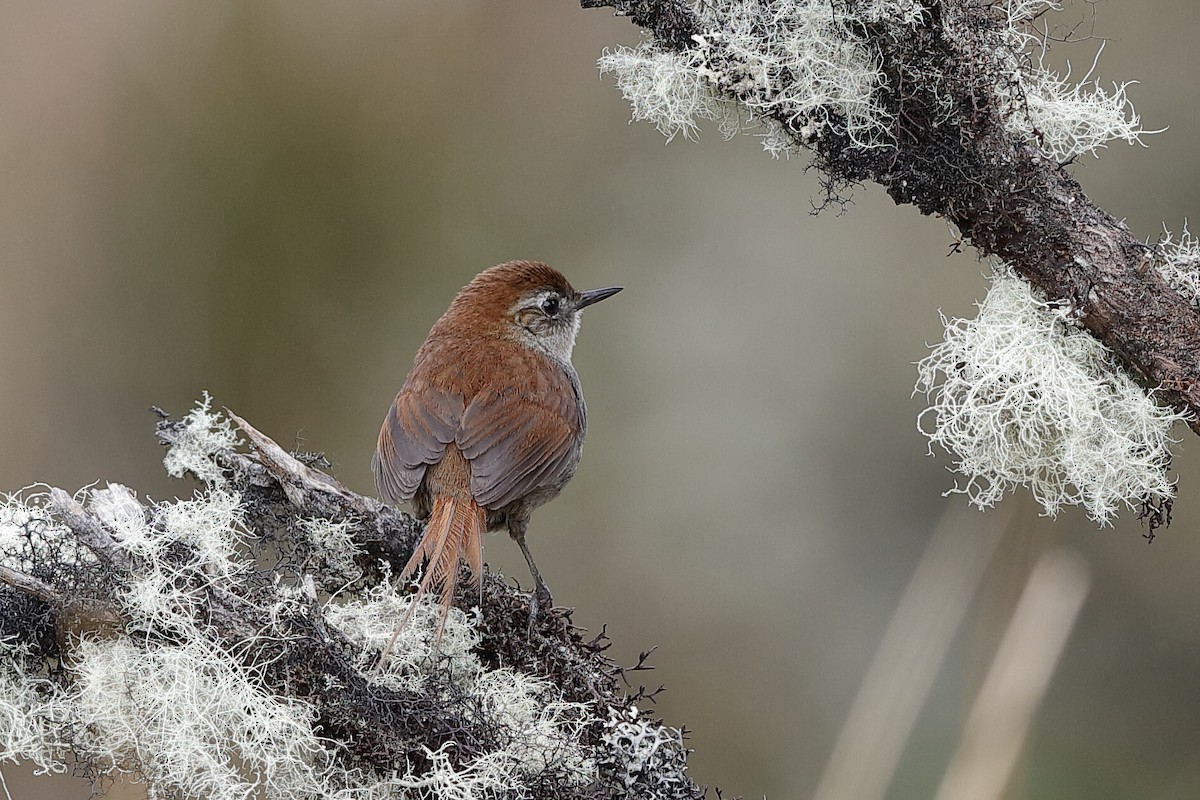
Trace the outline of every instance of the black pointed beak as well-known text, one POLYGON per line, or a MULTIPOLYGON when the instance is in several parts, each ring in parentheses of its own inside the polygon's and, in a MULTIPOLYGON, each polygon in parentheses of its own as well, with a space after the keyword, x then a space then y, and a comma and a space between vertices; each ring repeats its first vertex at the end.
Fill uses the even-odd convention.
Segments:
POLYGON ((610 287, 608 288, 596 289, 583 292, 579 294, 579 298, 575 304, 576 311, 612 296, 621 291, 624 287, 610 287))

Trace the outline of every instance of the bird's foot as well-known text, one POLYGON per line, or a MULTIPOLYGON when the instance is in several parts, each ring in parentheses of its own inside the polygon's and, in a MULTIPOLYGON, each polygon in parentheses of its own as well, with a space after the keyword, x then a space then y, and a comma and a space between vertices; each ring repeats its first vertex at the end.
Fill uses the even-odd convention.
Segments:
POLYGON ((547 609, 553 608, 554 603, 553 598, 549 589, 544 582, 537 586, 534 594, 540 607, 547 609))
POLYGON ((553 608, 553 598, 547 586, 543 582, 538 582, 536 589, 530 594, 530 605, 528 625, 528 635, 532 638, 539 610, 543 609, 548 610, 553 608))

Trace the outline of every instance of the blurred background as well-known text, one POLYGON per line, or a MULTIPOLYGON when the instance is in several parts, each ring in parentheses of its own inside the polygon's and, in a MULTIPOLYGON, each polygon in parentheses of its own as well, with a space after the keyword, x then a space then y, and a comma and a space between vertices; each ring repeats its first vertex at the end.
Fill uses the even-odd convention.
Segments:
MULTIPOLYGON (((511 258, 540 258, 560 268, 579 289, 621 283, 627 291, 588 313, 575 356, 591 411, 587 453, 569 490, 535 516, 529 540, 559 604, 577 607, 575 621, 594 631, 606 623, 620 663, 657 644, 646 683, 667 685, 655 708, 668 724, 691 730, 693 776, 732 797, 810 798, 891 614, 943 511, 961 509, 945 454, 930 458, 915 426, 914 363, 942 336, 937 312, 971 317, 986 285, 974 253, 950 256, 954 232, 864 186, 843 213, 809 214, 822 189, 802 159, 772 161, 752 136, 666 144, 650 125, 628 125, 629 107, 594 65, 605 46, 637 42, 637 29, 606 11, 581 11, 573 0, 365 0, 357 3, 110 0, 95 4, 0 3, 0 490, 118 481, 160 500, 193 490, 163 475, 149 405, 182 414, 205 389, 283 445, 324 451, 347 486, 372 493, 369 460, 381 418, 430 325, 477 270, 511 258)), ((1092 589, 1036 720, 1011 796, 1172 800, 1200 796, 1199 463, 1195 435, 1179 429, 1177 519, 1151 546, 1132 513, 1101 531, 1075 511, 1048 522, 1022 491, 1002 510, 956 516, 959 537, 974 537, 1008 512, 1014 516, 904 752, 889 798, 932 796, 1030 562, 1044 547, 1072 545, 1092 568, 1092 589)), ((1110 39, 1098 69, 1104 81, 1140 80, 1130 93, 1147 127, 1171 129, 1072 168, 1094 198, 1144 238, 1180 227, 1199 199, 1200 90, 1194 5, 1186 0, 1096 4, 1098 35, 1110 39)), ((13 798, 87 796, 82 782, 31 780, 6 766, 13 798)), ((500 535, 485 546, 491 566, 529 583, 519 551, 500 535)), ((1095 41, 1070 53, 1086 68, 1095 41)))

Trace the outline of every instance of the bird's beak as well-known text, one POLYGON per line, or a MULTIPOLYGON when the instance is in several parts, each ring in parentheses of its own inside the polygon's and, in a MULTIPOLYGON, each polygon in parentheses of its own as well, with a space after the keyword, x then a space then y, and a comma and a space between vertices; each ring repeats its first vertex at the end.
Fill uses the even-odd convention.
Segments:
POLYGON ((608 288, 596 289, 587 291, 580 293, 579 298, 575 304, 576 311, 612 296, 621 291, 624 287, 610 287, 608 288))

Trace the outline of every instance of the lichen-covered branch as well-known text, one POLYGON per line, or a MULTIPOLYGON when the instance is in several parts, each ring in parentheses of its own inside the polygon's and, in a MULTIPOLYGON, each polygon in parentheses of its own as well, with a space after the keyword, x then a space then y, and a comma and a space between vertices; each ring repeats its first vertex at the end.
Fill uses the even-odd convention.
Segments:
POLYGON ((182 420, 161 417, 157 436, 168 447, 167 470, 200 478, 204 486, 191 499, 152 503, 115 483, 70 495, 58 489, 33 489, 0 499, 0 760, 25 759, 48 771, 84 771, 103 789, 105 778, 121 774, 146 782, 154 796, 222 800, 249 797, 378 800, 386 798, 700 798, 704 793, 687 777, 683 735, 636 709, 643 690, 625 692, 622 669, 604 657, 605 637, 586 638, 564 609, 543 610, 530 634, 527 597, 496 574, 487 574, 482 597, 458 598, 438 648, 430 646, 437 608, 419 605, 385 669, 375 669, 382 648, 413 599, 391 576, 407 561, 421 527, 414 519, 349 490, 320 469, 320 456, 292 456, 240 417, 215 413, 207 399, 182 420))
POLYGON ((1121 86, 1074 85, 1042 65, 1031 42, 1035 23, 1057 4, 1045 0, 582 0, 583 7, 609 6, 647 31, 641 47, 610 52, 600 61, 633 105, 635 117, 652 120, 668 135, 693 131, 696 118, 718 119, 726 132, 747 125, 762 126, 768 150, 809 148, 831 191, 866 180, 879 183, 897 201, 946 218, 983 254, 997 256, 1112 351, 1140 384, 1182 414, 1200 434, 1200 317, 1195 296, 1183 288, 1197 285, 1196 262, 1185 263, 1137 239, 1122 222, 1095 205, 1067 171, 1067 162, 1116 138, 1135 142, 1142 131, 1121 86))

